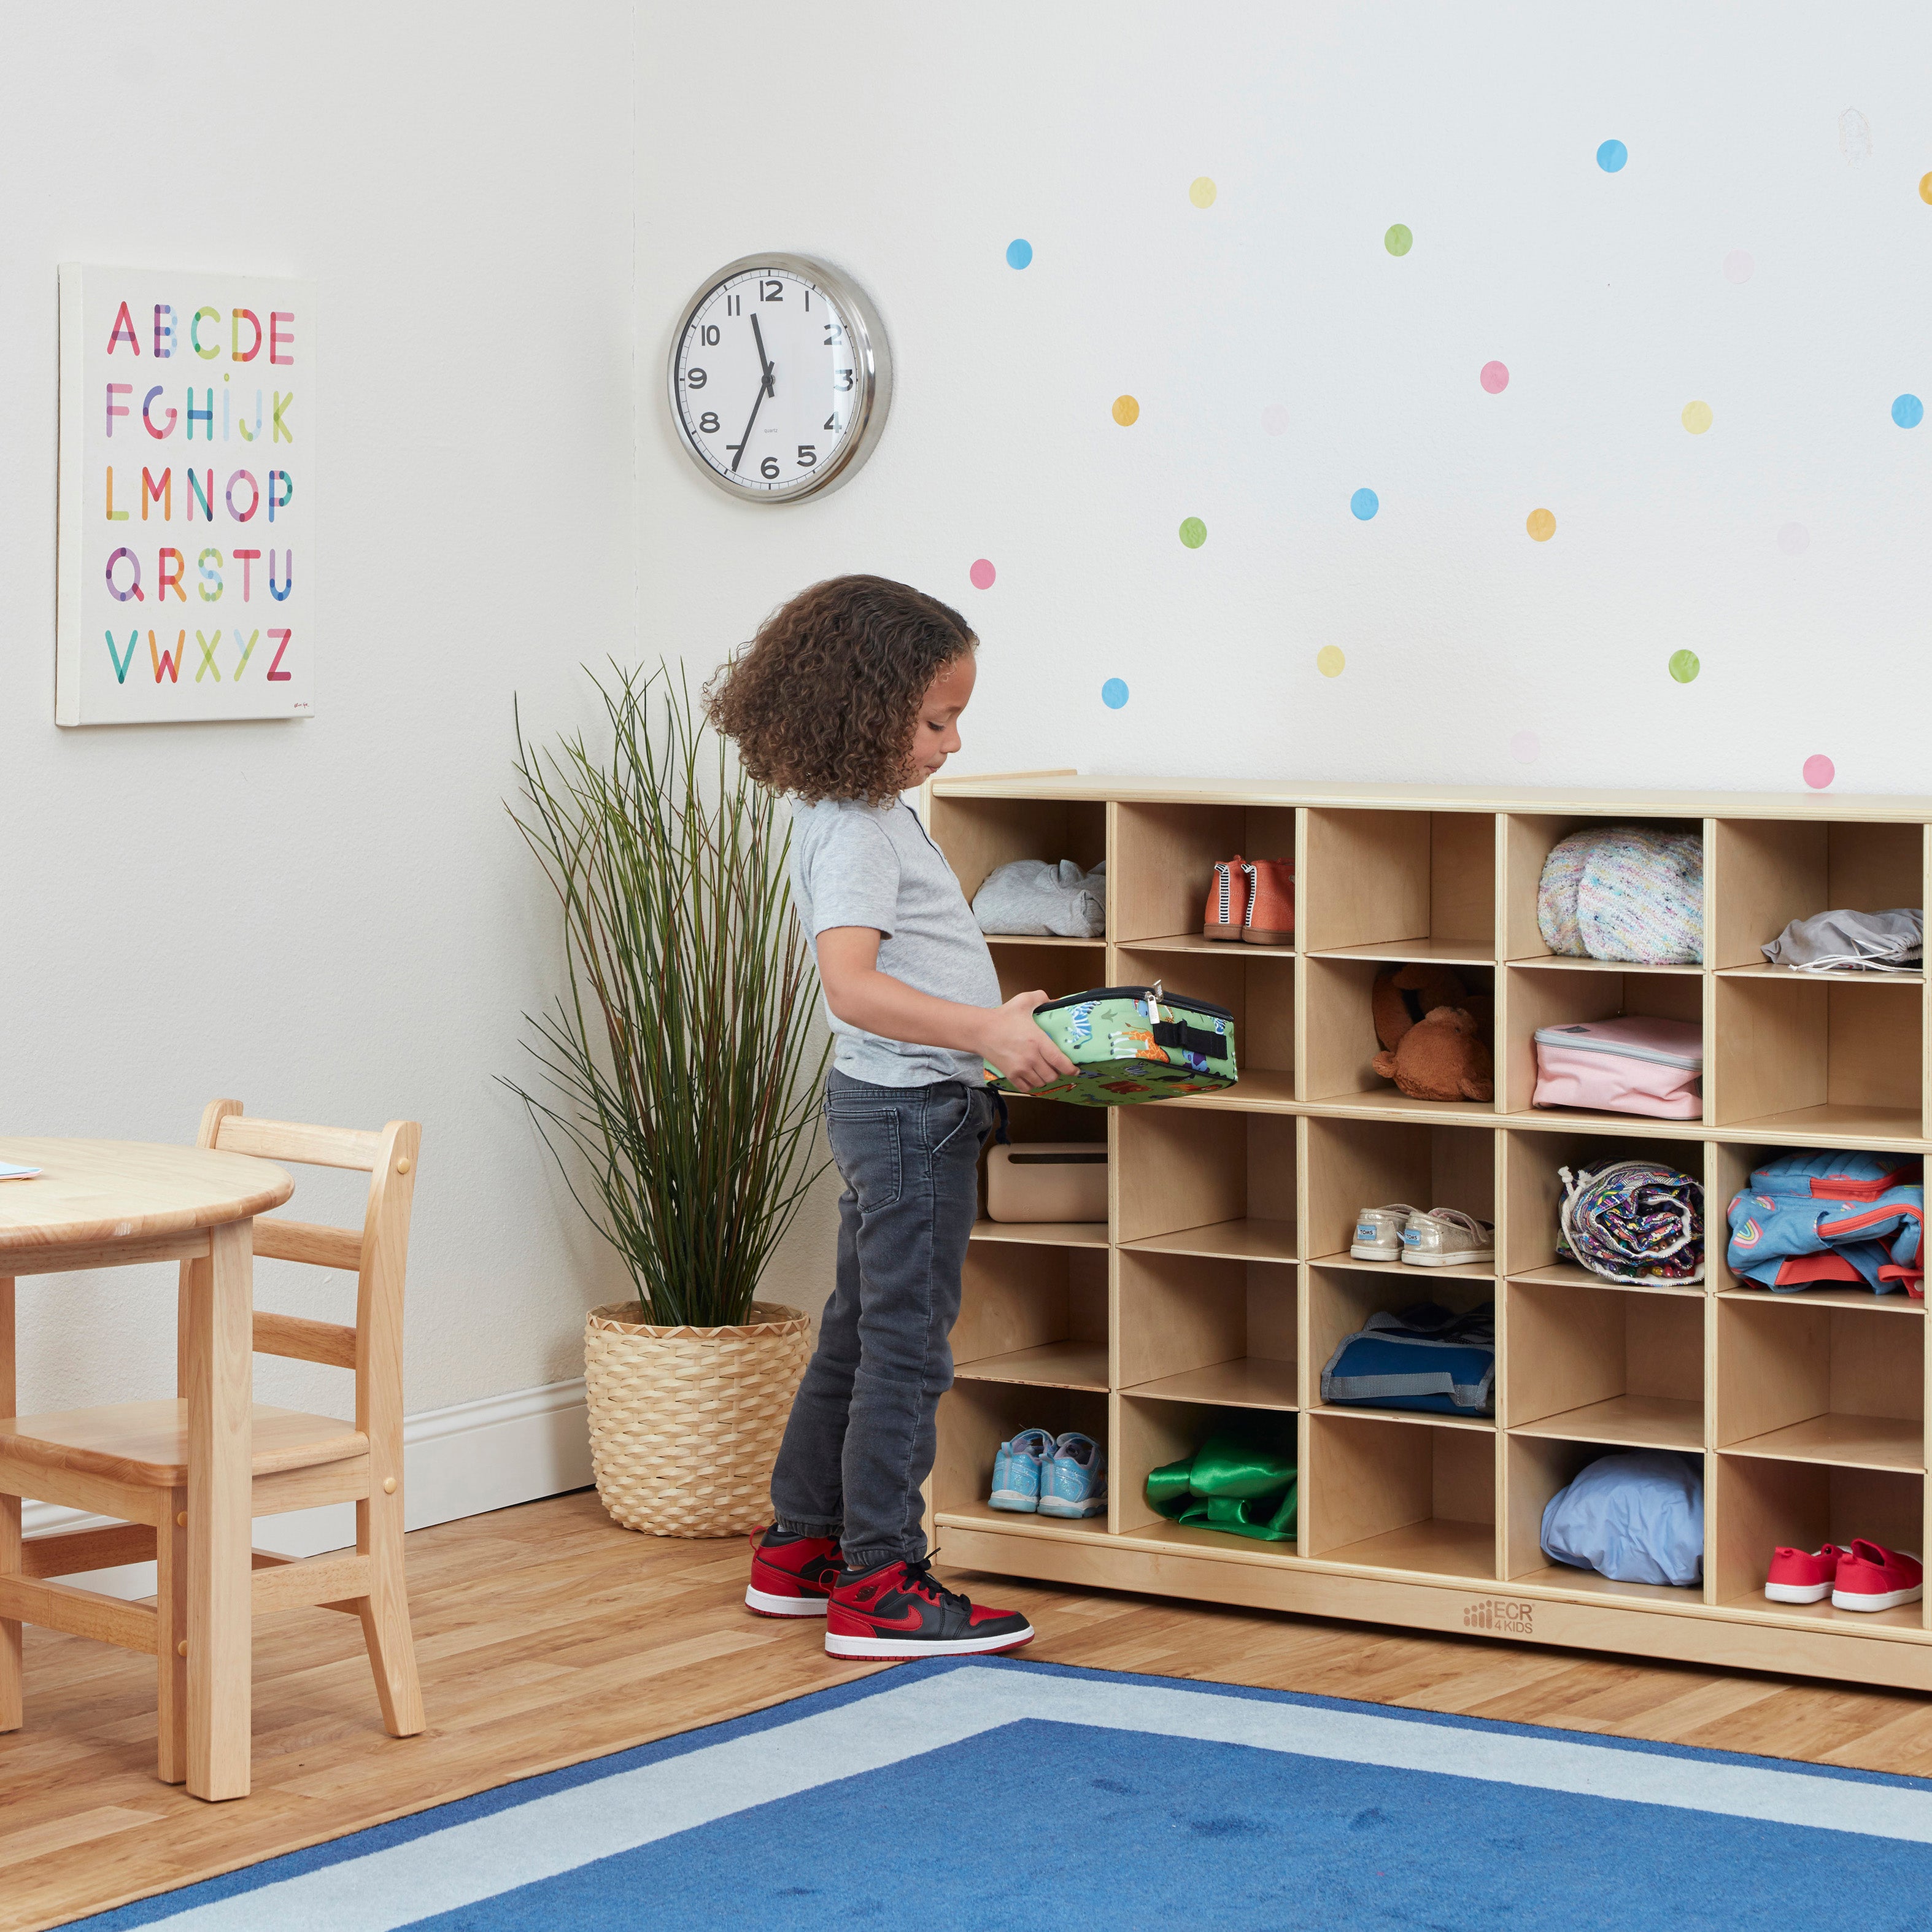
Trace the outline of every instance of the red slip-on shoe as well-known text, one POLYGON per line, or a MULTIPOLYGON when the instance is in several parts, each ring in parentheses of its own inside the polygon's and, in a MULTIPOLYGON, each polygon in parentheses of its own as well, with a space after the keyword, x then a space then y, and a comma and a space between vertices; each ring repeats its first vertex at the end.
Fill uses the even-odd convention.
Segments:
POLYGON ((783 1531, 775 1526, 752 1538, 752 1562, 745 1600, 748 1609, 762 1616, 791 1618, 824 1616, 841 1566, 837 1539, 805 1536, 783 1531))
POLYGON ((1810 1552, 1784 1546, 1774 1549, 1763 1592, 1767 1598, 1775 1602, 1807 1604, 1820 1601, 1832 1593, 1839 1566, 1848 1552, 1828 1542, 1817 1551, 1810 1552))
POLYGON ((1247 943, 1286 946, 1293 941, 1295 920, 1294 868, 1286 861, 1257 860, 1246 863, 1248 893, 1241 937, 1247 943))
POLYGON ((825 1649, 831 1655, 850 1658, 905 1659, 1009 1650, 1030 1642, 1035 1632, 1023 1616, 974 1605, 963 1594, 945 1589, 932 1576, 929 1556, 914 1564, 896 1560, 857 1575, 841 1573, 828 1609, 825 1649))
POLYGON ((1856 1538, 1840 1559, 1831 1598, 1834 1608, 1858 1612, 1878 1612, 1921 1600, 1922 1594, 1922 1569, 1920 1560, 1909 1553, 1893 1551, 1864 1539, 1856 1538))
POLYGON ((1203 933, 1208 939, 1240 941, 1248 905, 1249 885, 1248 868, 1238 854, 1228 861, 1216 863, 1213 867, 1204 914, 1203 933))

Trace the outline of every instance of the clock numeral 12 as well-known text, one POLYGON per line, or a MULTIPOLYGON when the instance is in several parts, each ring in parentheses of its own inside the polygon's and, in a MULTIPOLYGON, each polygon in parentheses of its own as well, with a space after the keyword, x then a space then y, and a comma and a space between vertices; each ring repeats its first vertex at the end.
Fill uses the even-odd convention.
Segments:
POLYGON ((776 279, 760 280, 759 300, 760 303, 782 302, 784 296, 783 284, 776 279))

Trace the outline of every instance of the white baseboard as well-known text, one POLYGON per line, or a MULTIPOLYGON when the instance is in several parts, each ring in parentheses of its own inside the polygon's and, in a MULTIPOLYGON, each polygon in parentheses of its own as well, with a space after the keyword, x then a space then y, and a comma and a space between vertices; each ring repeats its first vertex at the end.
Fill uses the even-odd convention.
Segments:
MULTIPOLYGON (((488 1397, 411 1416, 405 1422, 405 1520, 410 1530, 472 1516, 587 1486, 592 1481, 584 1382, 580 1379, 488 1397)), ((342 1503, 260 1520, 257 1544, 292 1556, 308 1557, 353 1544, 354 1504, 342 1503)), ((154 1594, 154 1566, 151 1563, 88 1573, 71 1581, 112 1595, 133 1600, 154 1594)), ((28 1502, 22 1513, 26 1534, 98 1526, 108 1520, 50 1503, 28 1502)))

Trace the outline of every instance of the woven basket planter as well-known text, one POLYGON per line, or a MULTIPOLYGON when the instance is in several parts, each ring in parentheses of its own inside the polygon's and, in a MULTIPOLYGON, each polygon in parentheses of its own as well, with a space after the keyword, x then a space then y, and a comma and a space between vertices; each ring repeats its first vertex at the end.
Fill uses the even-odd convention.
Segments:
POLYGON ((809 1357, 809 1317, 792 1307, 754 1302, 748 1324, 716 1328, 646 1325, 623 1318, 636 1304, 626 1302, 594 1309, 586 1318, 585 1358, 590 1438, 596 1486, 606 1511, 622 1527, 655 1534, 698 1538, 747 1533, 770 1521, 770 1479, 790 1408, 809 1357))

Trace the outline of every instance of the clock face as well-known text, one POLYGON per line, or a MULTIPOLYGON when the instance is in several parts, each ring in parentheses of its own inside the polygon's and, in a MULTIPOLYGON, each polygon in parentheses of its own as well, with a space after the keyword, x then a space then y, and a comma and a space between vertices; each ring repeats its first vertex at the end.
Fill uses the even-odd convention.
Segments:
POLYGON ((674 346, 670 375, 674 418, 685 446, 716 483, 747 500, 779 502, 822 492, 850 474, 868 453, 883 422, 883 336, 862 296, 832 272, 797 257, 770 256, 734 264, 706 286, 689 308, 674 346))

